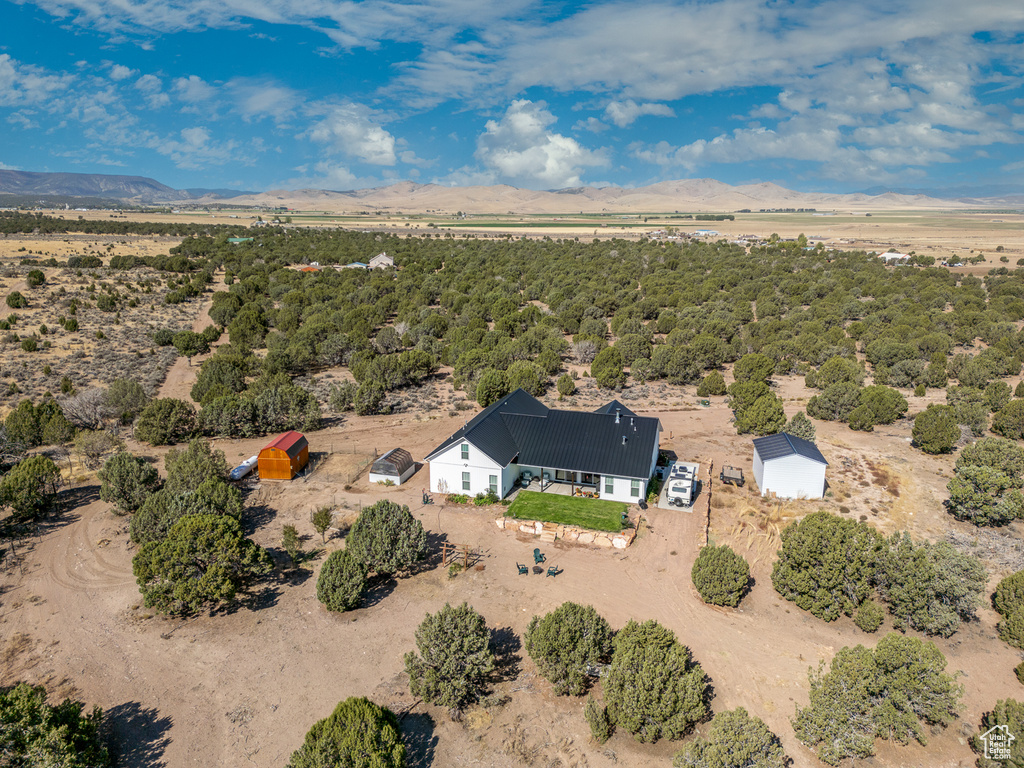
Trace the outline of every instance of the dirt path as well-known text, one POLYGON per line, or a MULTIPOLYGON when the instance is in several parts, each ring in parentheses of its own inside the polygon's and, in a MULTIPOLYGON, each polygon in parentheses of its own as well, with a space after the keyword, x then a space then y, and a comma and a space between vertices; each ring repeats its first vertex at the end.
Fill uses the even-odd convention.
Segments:
MULTIPOLYGON (((210 355, 195 356, 191 359, 180 357, 176 359, 169 369, 166 377, 158 392, 157 397, 162 398, 173 398, 191 402, 190 395, 191 387, 195 383, 200 363, 210 355)), ((198 313, 192 324, 192 331, 199 332, 214 323, 208 315, 213 303, 213 293, 227 290, 228 286, 224 283, 223 272, 219 272, 214 275, 211 294, 204 294, 198 313)), ((214 347, 219 344, 215 342, 214 347)))

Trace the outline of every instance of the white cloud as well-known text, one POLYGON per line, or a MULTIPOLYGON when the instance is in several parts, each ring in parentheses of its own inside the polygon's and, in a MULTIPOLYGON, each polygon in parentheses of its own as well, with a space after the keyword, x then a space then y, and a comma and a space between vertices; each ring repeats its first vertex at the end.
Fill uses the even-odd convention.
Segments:
POLYGON ((148 107, 152 110, 159 110, 169 105, 171 101, 170 97, 163 91, 163 82, 156 76, 149 73, 138 78, 134 84, 134 88, 142 93, 146 102, 148 107))
POLYGON ((185 78, 177 78, 174 82, 174 90, 181 100, 190 104, 196 104, 212 100, 217 96, 217 89, 195 74, 185 78))
POLYGON ((121 81, 130 77, 135 74, 135 70, 119 64, 114 64, 110 70, 110 78, 114 81, 121 81))
POLYGON ((653 115, 665 117, 675 117, 675 112, 668 106, 663 104, 649 103, 637 103, 631 99, 623 101, 613 101, 608 104, 604 113, 606 118, 620 128, 628 127, 642 115, 653 115))
POLYGON ((301 96, 297 91, 269 80, 246 78, 237 78, 227 83, 227 89, 231 94, 242 116, 247 119, 258 119, 271 116, 276 122, 287 122, 292 118, 301 101, 301 96))
POLYGON ((14 59, 8 54, 0 54, 0 106, 17 106, 35 104, 51 101, 54 96, 66 90, 72 80, 70 76, 52 74, 39 67, 22 63, 14 59))
POLYGON ((390 166, 396 163, 395 137, 378 124, 371 110, 360 104, 345 102, 346 103, 317 107, 326 113, 308 130, 308 137, 334 151, 343 153, 368 164, 390 166))
POLYGON ((478 137, 475 157, 489 175, 499 181, 519 186, 553 188, 573 187, 581 185, 581 174, 586 167, 606 166, 608 162, 604 152, 586 149, 574 139, 548 130, 556 119, 543 102, 534 103, 528 100, 517 100, 512 102, 500 120, 488 120, 485 126, 485 132, 478 137))
POLYGON ((237 156, 238 144, 234 140, 222 141, 213 140, 210 130, 200 125, 180 130, 178 138, 151 137, 148 147, 170 158, 178 168, 196 170, 212 165, 221 165, 233 160, 242 159, 237 156))
POLYGON ((610 126, 595 117, 591 116, 584 120, 579 120, 574 124, 573 129, 577 131, 584 130, 596 133, 600 133, 609 130, 610 126))

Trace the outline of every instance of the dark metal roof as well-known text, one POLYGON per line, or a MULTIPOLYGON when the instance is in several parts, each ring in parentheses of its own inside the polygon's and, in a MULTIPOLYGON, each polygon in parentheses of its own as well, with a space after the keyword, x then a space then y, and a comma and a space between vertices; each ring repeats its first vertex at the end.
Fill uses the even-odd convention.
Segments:
POLYGON ((786 433, 779 433, 774 435, 756 438, 753 440, 754 448, 762 462, 791 455, 798 455, 825 465, 829 464, 814 443, 786 433))
POLYGON ((624 416, 636 416, 636 414, 617 400, 613 400, 594 411, 594 413, 603 414, 610 414, 614 415, 617 410, 624 416))
POLYGON ((521 389, 486 409, 427 456, 427 460, 456 443, 466 440, 503 467, 517 459, 519 464, 548 468, 644 479, 648 476, 658 439, 659 423, 657 418, 637 416, 627 409, 620 414, 619 423, 615 423, 614 406, 607 412, 592 413, 549 409, 521 389))
POLYGON ((504 412, 531 415, 546 415, 549 409, 537 400, 520 388, 484 409, 464 426, 427 455, 426 461, 432 460, 433 456, 462 441, 468 441, 504 467, 519 453, 501 419, 493 417, 504 412))
POLYGON ((411 455, 407 450, 400 448, 395 448, 383 455, 372 464, 371 473, 376 474, 385 474, 401 476, 406 470, 414 465, 414 461, 411 455))

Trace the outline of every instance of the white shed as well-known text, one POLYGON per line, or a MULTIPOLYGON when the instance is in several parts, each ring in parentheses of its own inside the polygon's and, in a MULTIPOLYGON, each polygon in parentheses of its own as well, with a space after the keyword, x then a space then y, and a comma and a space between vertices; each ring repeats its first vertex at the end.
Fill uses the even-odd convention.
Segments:
POLYGON ((814 443, 785 433, 778 434, 754 439, 753 473, 762 495, 773 494, 782 498, 822 499, 824 494, 827 462, 814 443))
POLYGON ((381 482, 385 483, 389 480, 397 486, 401 485, 412 476, 416 470, 416 464, 409 452, 401 448, 396 448, 389 451, 372 463, 368 479, 372 483, 381 482))

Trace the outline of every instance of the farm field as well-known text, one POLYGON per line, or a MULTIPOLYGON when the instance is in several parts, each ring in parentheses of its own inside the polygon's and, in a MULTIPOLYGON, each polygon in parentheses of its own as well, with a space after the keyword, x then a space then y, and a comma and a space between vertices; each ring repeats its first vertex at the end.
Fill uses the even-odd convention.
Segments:
MULTIPOLYGON (((601 747, 591 741, 581 699, 555 696, 519 643, 529 621, 568 600, 593 605, 617 630, 631 619, 655 619, 674 631, 713 681, 715 712, 743 705, 778 734, 797 768, 823 765, 795 738, 789 718, 808 701, 808 671, 846 645, 874 645, 891 624, 868 636, 845 617, 829 625, 782 599, 771 586, 771 568, 784 525, 820 509, 871 524, 886 535, 903 529, 932 542, 951 538, 978 554, 990 570, 989 594, 1001 576, 1024 567, 1021 520, 992 533, 952 519, 941 506, 957 455, 929 456, 910 448, 910 419, 856 433, 841 423, 816 421, 819 446, 828 461, 829 496, 821 502, 763 500, 752 480, 750 435, 737 435, 725 397, 710 397, 710 408, 699 407, 695 386, 632 383, 617 394, 599 388, 575 362, 566 367, 580 376, 576 393, 559 402, 552 386, 543 399, 550 406, 593 410, 615 396, 632 410, 662 420, 662 448, 701 465, 705 487, 691 511, 647 509, 634 544, 622 552, 560 542, 542 547, 558 578, 519 575, 515 562, 527 562, 538 540, 496 527, 506 507, 421 503, 429 472, 425 465, 400 489, 369 484, 366 469, 373 456, 400 445, 419 460, 477 412, 453 386, 454 368, 444 365, 423 384, 403 391, 401 412, 382 416, 338 415, 307 435, 315 465, 305 478, 247 486, 243 527, 283 565, 282 528, 295 524, 313 556, 298 572, 279 569, 252 594, 226 610, 185 620, 164 618, 143 607, 132 570, 128 520, 99 499, 95 472, 74 472, 63 513, 48 520, 31 540, 19 541, 0 577, 0 684, 21 680, 44 684, 57 697, 69 696, 103 707, 117 742, 118 766, 283 766, 310 726, 347 696, 366 696, 400 714, 413 766, 668 766, 680 742, 638 743, 622 731, 601 747), (411 697, 402 659, 424 614, 465 600, 478 610, 504 641, 511 671, 492 691, 510 697, 504 706, 472 707, 459 722, 411 697), (362 508, 382 498, 408 505, 430 534, 431 566, 408 578, 376 585, 356 611, 331 615, 315 598, 316 575, 327 554, 343 546, 344 532, 362 508), (691 585, 690 570, 704 540, 728 544, 749 561, 755 585, 736 610, 707 607, 691 585), (477 566, 453 577, 439 564, 441 542, 470 546, 478 556, 477 566), (336 508, 334 533, 324 544, 308 518, 322 504, 336 508), (721 464, 741 465, 750 481, 742 490, 716 481, 721 464)), ((18 290, 30 298, 14 329, 21 334, 45 324, 50 348, 28 353, 15 344, 0 344, 0 417, 23 397, 57 393, 65 375, 80 389, 127 375, 161 396, 187 399, 203 358, 179 358, 173 347, 153 348, 152 330, 207 327, 213 291, 226 290, 222 272, 199 298, 171 306, 162 302, 175 275, 141 266, 122 272, 44 267, 45 283, 30 289, 23 258, 166 254, 181 238, 26 236, 0 237, 0 296, 18 290), (58 321, 75 298, 79 330, 67 333, 58 321), (117 291, 116 310, 101 311, 95 297, 117 291)), ((1013 671, 1022 656, 996 637, 997 615, 987 603, 950 639, 933 639, 966 689, 960 720, 928 734, 928 746, 878 743, 874 766, 967 766, 976 759, 967 742, 995 700, 1021 696, 1013 671)), ((820 225, 859 243, 890 240, 900 249, 928 253, 984 251, 987 262, 958 270, 982 276, 1007 256, 1011 269, 1024 254, 1024 236, 1018 228, 971 227, 965 215, 887 215, 820 225)), ((693 224, 723 231, 811 235, 813 221, 768 216, 693 224)), ((773 377, 788 417, 805 408, 812 394, 801 375, 773 377)), ((213 439, 231 465, 257 452, 271 438, 213 439)), ((350 375, 338 365, 303 378, 324 402, 327 386, 350 375)), ((908 395, 911 415, 946 399, 942 389, 928 389, 924 396, 908 395)), ((128 440, 127 448, 162 468, 167 450, 128 440)), ((405 227, 396 217, 383 227, 405 227)))

